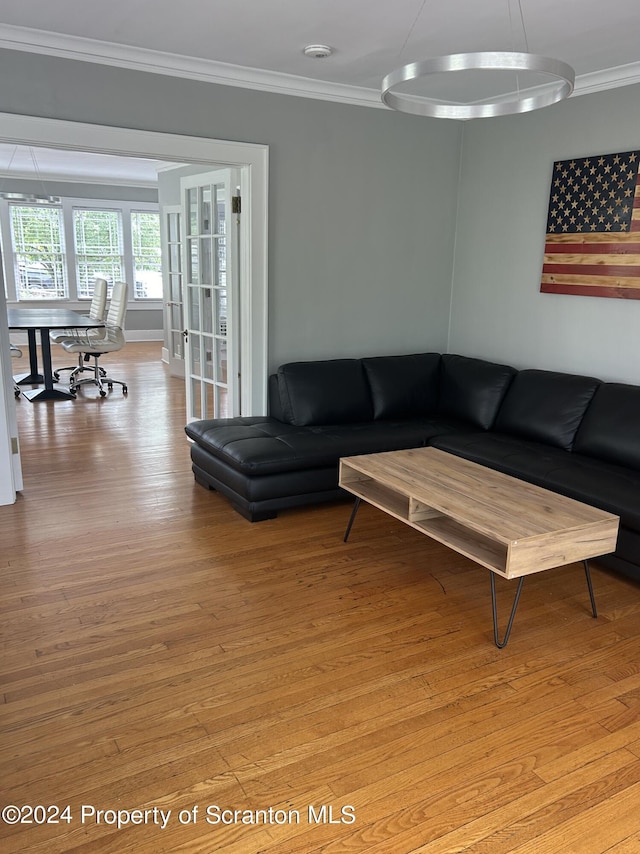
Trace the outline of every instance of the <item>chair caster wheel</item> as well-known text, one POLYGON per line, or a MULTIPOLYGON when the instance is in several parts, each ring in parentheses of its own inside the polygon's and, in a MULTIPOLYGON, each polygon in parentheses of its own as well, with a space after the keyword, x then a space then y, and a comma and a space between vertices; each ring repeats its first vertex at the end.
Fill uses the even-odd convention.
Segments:
POLYGON ((99 393, 101 397, 105 397, 107 393, 102 388, 99 393))
POLYGON ((111 390, 113 389, 113 385, 112 383, 108 383, 108 389, 111 390))
POLYGON ((128 390, 127 386, 123 386, 123 395, 127 395, 128 391, 128 390))

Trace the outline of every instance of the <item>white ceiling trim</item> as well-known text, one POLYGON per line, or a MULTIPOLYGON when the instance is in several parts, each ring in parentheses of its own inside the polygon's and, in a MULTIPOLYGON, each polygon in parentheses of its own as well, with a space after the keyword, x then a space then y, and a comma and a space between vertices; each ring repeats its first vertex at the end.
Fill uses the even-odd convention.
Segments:
POLYGON ((35 180, 50 182, 77 184, 94 184, 100 186, 135 187, 141 189, 157 189, 158 181, 149 181, 136 177, 129 180, 124 178, 114 178, 107 175, 92 176, 88 175, 72 175, 62 172, 47 172, 36 177, 33 171, 17 171, 1 172, 4 178, 34 181, 35 180))
POLYGON ((640 83, 640 61, 605 70, 582 75, 576 79, 573 95, 581 95, 618 87, 640 83))
MULTIPOLYGON (((159 51, 11 25, 0 24, 0 47, 10 49, 196 80, 223 85, 382 109, 388 109, 381 101, 379 91, 366 88, 333 83, 292 75, 159 51)), ((575 81, 574 96, 640 83, 640 61, 579 76, 575 81)))
POLYGON ((338 84, 242 66, 79 37, 65 35, 23 27, 0 24, 0 47, 4 48, 65 58, 237 87, 363 106, 387 109, 382 103, 378 92, 365 88, 338 84))

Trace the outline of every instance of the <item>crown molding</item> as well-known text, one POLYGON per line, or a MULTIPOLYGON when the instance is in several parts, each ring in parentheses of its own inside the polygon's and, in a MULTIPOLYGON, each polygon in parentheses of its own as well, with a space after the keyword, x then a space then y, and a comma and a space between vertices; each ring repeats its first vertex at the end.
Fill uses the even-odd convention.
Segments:
POLYGON ((0 48, 29 52, 147 72, 196 80, 223 85, 355 105, 386 109, 376 90, 333 83, 226 63, 56 33, 29 28, 0 24, 0 48))
POLYGON ((613 68, 581 75, 576 80, 573 95, 576 96, 634 84, 640 83, 640 61, 613 68))
MULTIPOLYGON (((18 26, 0 24, 0 48, 47 55, 70 59, 242 88, 380 109, 390 109, 382 103, 379 91, 361 87, 345 85, 215 61, 113 43, 18 26)), ((640 83, 640 61, 600 71, 577 76, 572 97, 599 91, 640 83)))

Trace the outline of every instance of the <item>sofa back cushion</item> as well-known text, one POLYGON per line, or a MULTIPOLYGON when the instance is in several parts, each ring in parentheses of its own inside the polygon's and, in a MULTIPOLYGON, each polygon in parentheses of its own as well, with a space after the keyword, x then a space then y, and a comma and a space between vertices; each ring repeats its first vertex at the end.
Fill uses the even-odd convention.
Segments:
POLYGON ((543 370, 521 370, 514 379, 498 413, 493 430, 558 447, 567 450, 571 450, 580 423, 600 381, 594 378, 543 370))
POLYGON ((356 359, 298 362, 282 365, 277 371, 283 420, 297 426, 336 424, 372 420, 373 412, 369 389, 361 361, 356 359))
POLYGON ((596 392, 583 418, 575 440, 573 451, 625 466, 640 470, 640 387, 617 383, 603 383, 596 392))
POLYGON ((268 381, 268 408, 269 416, 280 421, 285 421, 281 403, 279 382, 277 374, 270 374, 268 381))
POLYGON ((416 417, 435 412, 437 407, 440 359, 440 354, 434 353, 364 358, 362 362, 369 383, 375 419, 386 419, 416 417))
POLYGON ((445 354, 441 359, 439 414, 464 420, 484 429, 489 429, 493 423, 501 402, 516 372, 514 368, 504 365, 464 356, 445 354))

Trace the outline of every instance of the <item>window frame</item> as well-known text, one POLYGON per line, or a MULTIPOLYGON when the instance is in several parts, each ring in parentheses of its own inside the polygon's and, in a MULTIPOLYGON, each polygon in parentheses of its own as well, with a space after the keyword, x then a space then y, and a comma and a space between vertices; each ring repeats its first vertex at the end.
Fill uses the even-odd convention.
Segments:
MULTIPOLYGON (((94 277, 100 275, 112 285, 114 281, 125 279, 124 233, 125 227, 124 218, 120 209, 99 207, 83 205, 74 205, 71 211, 74 255, 74 271, 76 279, 76 295, 78 300, 91 299, 92 282, 85 282, 86 294, 82 294, 82 278, 81 269, 83 265, 91 266, 90 253, 78 253, 78 245, 77 236, 79 215, 86 213, 105 213, 115 215, 115 221, 117 237, 117 254, 110 255, 113 263, 109 265, 113 274, 113 269, 117 264, 118 270, 117 275, 108 275, 106 268, 95 272, 94 277)), ((84 246, 85 251, 88 246, 84 246)))
POLYGON ((158 261, 159 282, 161 295, 164 289, 163 261, 162 228, 162 223, 160 212, 145 210, 138 206, 132 206, 130 212, 130 224, 129 233, 132 243, 133 269, 132 287, 134 292, 134 297, 137 302, 162 299, 162 297, 149 297, 139 296, 135 295, 137 282, 136 274, 147 272, 143 269, 138 269, 137 261, 143 261, 151 256, 140 255, 136 253, 133 224, 133 216, 153 213, 157 213, 157 225, 158 243, 157 252, 153 258, 158 261))
MULTIPOLYGON (((54 212, 54 216, 50 217, 51 221, 57 220, 56 229, 58 231, 59 245, 54 248, 53 254, 57 259, 54 263, 61 273, 61 285, 63 292, 62 296, 58 295, 52 295, 51 300, 68 299, 66 237, 61 205, 57 204, 35 204, 27 200, 21 201, 10 201, 8 208, 8 214, 9 224, 8 229, 10 236, 12 271, 16 284, 16 293, 18 292, 20 275, 19 270, 21 257, 25 248, 24 244, 18 251, 15 250, 16 226, 20 224, 20 218, 14 216, 14 212, 18 210, 45 210, 49 213, 54 212)), ((35 298, 22 300, 26 302, 40 302, 42 299, 35 298)), ((51 287, 55 289, 56 275, 52 282, 51 287)), ((41 259, 49 253, 38 253, 41 259)), ((43 260, 32 263, 43 265, 43 260)), ((26 251, 26 255, 37 254, 26 251)))
MULTIPOLYGON (((128 283, 128 307, 145 309, 161 307, 163 303, 162 298, 135 297, 135 260, 133 254, 133 246, 131 225, 133 212, 151 212, 160 216, 160 204, 150 202, 70 197, 61 197, 59 206, 62 211, 62 216, 65 252, 67 291, 69 296, 47 299, 19 300, 15 271, 15 256, 12 237, 9 209, 11 205, 39 207, 36 203, 0 198, 0 236, 4 265, 6 295, 8 304, 54 306, 59 305, 85 307, 91 298, 78 295, 77 268, 73 213, 74 209, 93 210, 109 210, 116 211, 121 215, 123 246, 124 280, 128 283)), ((39 205, 44 208, 50 205, 39 205)))

